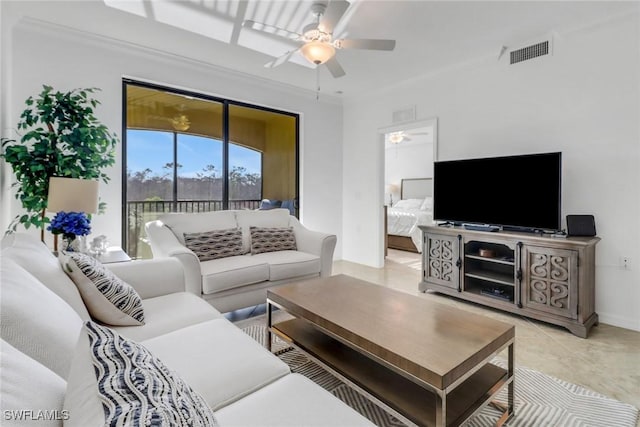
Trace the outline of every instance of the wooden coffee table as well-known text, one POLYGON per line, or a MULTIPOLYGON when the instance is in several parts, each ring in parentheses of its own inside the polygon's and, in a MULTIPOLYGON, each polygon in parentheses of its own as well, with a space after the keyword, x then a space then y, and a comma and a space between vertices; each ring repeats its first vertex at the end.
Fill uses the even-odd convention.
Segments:
POLYGON ((499 391, 508 386, 507 405, 495 404, 504 412, 496 425, 502 425, 514 414, 514 356, 515 326, 344 275, 338 275, 286 285, 267 291, 268 345, 270 350, 272 332, 305 352, 314 360, 348 383, 358 388, 399 416, 401 420, 418 425, 437 426, 458 426, 494 399, 499 391), (508 347, 508 370, 489 363, 494 356, 508 347), (275 306, 293 315, 293 319, 273 324, 272 310, 275 306))

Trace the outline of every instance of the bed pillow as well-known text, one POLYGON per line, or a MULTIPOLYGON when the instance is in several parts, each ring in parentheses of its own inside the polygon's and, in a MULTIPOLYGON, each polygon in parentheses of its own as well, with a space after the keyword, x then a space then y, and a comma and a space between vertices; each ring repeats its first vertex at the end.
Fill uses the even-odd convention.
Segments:
POLYGON ((296 241, 293 227, 280 227, 272 228, 258 227, 250 226, 251 244, 251 255, 262 253, 289 250, 296 250, 296 241))
POLYGON ((213 412, 202 396, 195 391, 176 373, 172 371, 145 347, 120 335, 113 330, 88 320, 81 331, 68 381, 64 404, 64 409, 71 415, 64 425, 85 427, 111 425, 125 426, 132 425, 167 425, 203 427, 218 426, 213 412))
POLYGON ((433 198, 431 197, 426 197, 422 203, 420 207, 420 210, 428 211, 432 211, 433 205, 433 198))
POLYGON ((77 252, 61 252, 60 262, 64 270, 76 285, 86 306, 89 313, 93 318, 106 324, 120 326, 133 326, 144 325, 144 312, 141 298, 133 287, 119 278, 93 257, 77 252))
POLYGON ((405 199, 397 202, 396 203, 393 207, 395 208, 404 209, 420 209, 421 206, 423 202, 423 199, 405 199))
POLYGON ((216 230, 193 233, 184 233, 184 239, 186 247, 194 252, 200 261, 204 261, 240 255, 244 253, 243 248, 242 231, 238 228, 230 228, 232 229, 216 230))

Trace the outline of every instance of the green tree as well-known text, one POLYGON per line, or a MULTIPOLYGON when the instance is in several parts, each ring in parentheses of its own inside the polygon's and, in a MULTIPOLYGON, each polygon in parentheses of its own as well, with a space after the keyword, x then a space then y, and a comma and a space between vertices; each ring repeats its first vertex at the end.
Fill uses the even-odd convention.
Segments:
POLYGON ((16 194, 27 214, 16 216, 9 226, 9 231, 15 231, 20 223, 26 228, 33 226, 44 228, 49 219, 45 216, 48 196, 49 178, 53 176, 101 180, 106 183, 110 180, 103 169, 115 163, 115 149, 117 138, 106 126, 100 123, 94 114, 94 110, 100 102, 92 97, 98 88, 77 89, 67 92, 54 91, 52 87, 44 85, 42 92, 35 98, 30 96, 25 102, 27 107, 21 114, 17 129, 23 133, 20 139, 0 138, 3 151, 0 155, 11 167, 16 177, 16 182, 12 185, 17 188, 16 194))

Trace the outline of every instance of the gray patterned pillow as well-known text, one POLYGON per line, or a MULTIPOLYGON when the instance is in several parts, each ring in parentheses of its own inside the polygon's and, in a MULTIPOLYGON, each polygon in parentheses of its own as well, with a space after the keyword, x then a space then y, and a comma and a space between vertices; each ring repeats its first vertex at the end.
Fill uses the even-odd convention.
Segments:
POLYGON ((293 227, 273 228, 266 228, 250 226, 251 244, 251 254, 257 254, 267 252, 290 250, 296 250, 296 241, 293 227))
POLYGON ((85 254, 74 252, 61 252, 60 261, 64 270, 76 285, 89 313, 93 318, 110 325, 124 326, 131 325, 135 326, 144 324, 144 313, 141 298, 133 287, 119 278, 95 259, 85 254))
POLYGON ((243 254, 242 247, 242 233, 240 228, 233 228, 232 229, 216 230, 193 233, 184 233, 185 245, 196 254, 200 261, 204 261, 234 256, 243 254))
POLYGON ((191 388, 178 374, 170 370, 165 364, 142 345, 126 338, 110 329, 89 321, 84 326, 78 344, 77 353, 69 378, 65 407, 71 414, 70 421, 78 425, 133 426, 177 426, 212 427, 218 425, 215 415, 202 396, 191 388))

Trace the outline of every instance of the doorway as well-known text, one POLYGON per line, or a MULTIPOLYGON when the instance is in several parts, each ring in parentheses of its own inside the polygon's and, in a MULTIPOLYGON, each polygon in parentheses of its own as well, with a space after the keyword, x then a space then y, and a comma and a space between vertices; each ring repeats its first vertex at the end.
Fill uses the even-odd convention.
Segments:
POLYGON ((379 129, 379 133, 384 137, 384 189, 383 187, 384 213, 383 224, 384 256, 393 262, 419 257, 422 250, 422 233, 419 226, 433 224, 432 210, 433 206, 433 164, 437 157, 437 117, 427 120, 405 123, 379 129))

